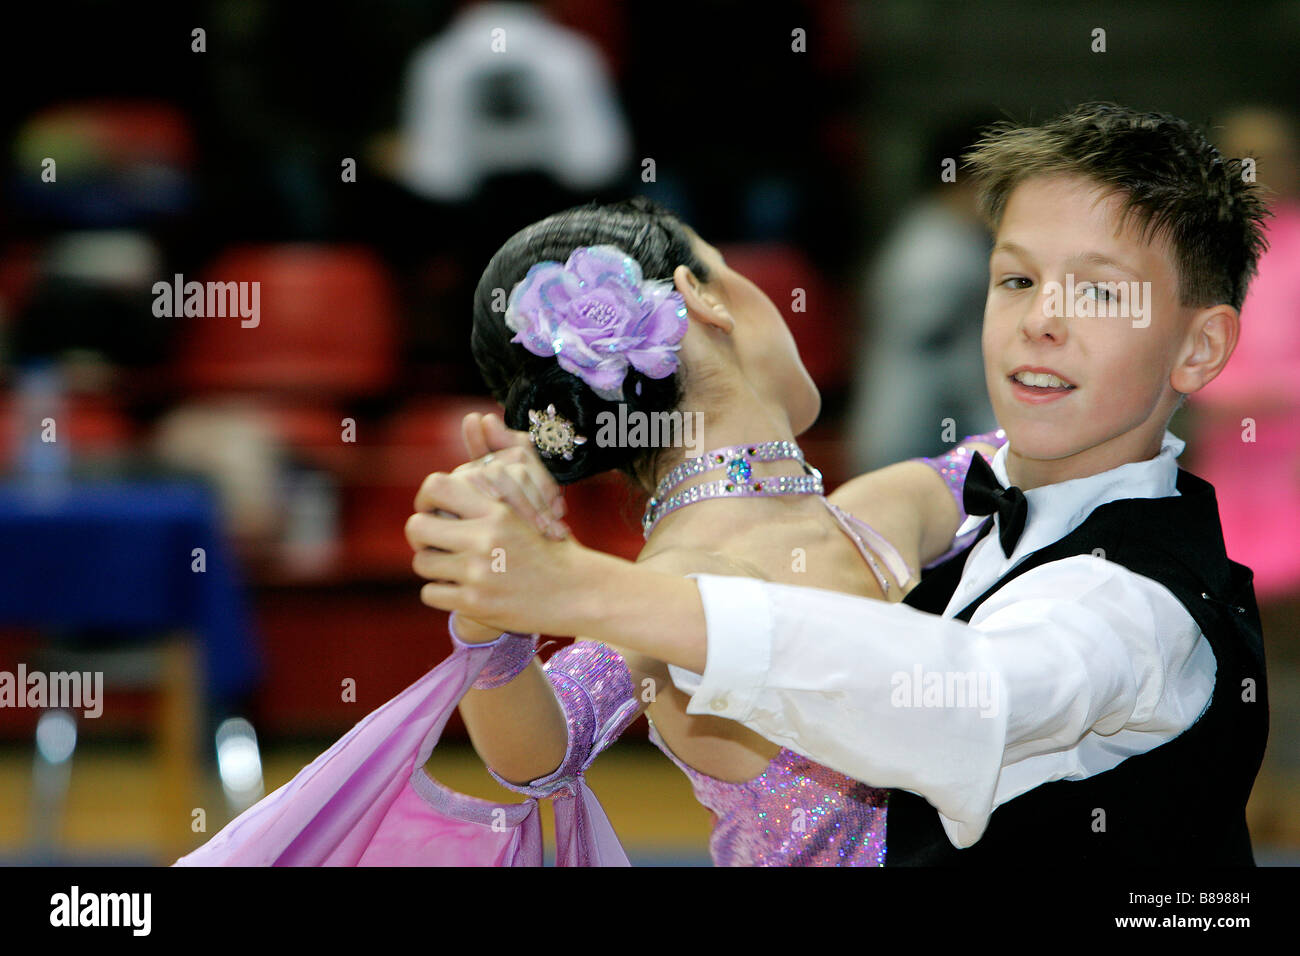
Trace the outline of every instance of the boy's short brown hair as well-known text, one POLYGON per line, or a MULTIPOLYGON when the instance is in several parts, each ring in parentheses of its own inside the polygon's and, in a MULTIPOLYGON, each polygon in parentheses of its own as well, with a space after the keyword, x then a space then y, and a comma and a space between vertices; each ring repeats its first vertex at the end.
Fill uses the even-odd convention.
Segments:
POLYGON ((1040 126, 1023 126, 1009 122, 994 124, 964 157, 980 186, 980 209, 987 224, 996 232, 1007 200, 1014 187, 1031 176, 1060 173, 1081 175, 1125 196, 1123 218, 1134 217, 1145 242, 1161 234, 1168 236, 1176 259, 1181 305, 1199 308, 1227 302, 1239 310, 1266 243, 1262 233, 1263 216, 1269 215, 1259 186, 1244 180, 1241 159, 1224 159, 1202 132, 1168 113, 1144 113, 1110 104, 1087 103, 1040 126))

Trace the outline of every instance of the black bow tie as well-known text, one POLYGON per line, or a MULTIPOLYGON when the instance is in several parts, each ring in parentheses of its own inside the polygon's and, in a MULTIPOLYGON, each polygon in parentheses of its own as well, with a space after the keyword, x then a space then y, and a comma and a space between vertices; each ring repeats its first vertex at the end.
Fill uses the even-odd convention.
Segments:
POLYGON ((1025 527, 1028 509, 1025 495, 1017 486, 1003 488, 990 466, 978 452, 971 452, 971 462, 963 489, 963 502, 966 512, 971 515, 988 515, 996 513, 998 517, 1000 542, 1005 556, 1010 557, 1025 527))

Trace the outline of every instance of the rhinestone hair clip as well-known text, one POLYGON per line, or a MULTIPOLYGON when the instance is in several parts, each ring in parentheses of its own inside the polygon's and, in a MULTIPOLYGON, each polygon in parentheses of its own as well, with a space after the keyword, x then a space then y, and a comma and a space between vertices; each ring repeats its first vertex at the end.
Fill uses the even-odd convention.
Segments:
POLYGON ((577 434, 575 424, 557 413, 554 404, 548 404, 544 413, 529 408, 528 414, 530 422, 529 433, 530 439, 541 454, 550 457, 561 456, 566 460, 572 460, 575 447, 586 443, 587 438, 577 434))

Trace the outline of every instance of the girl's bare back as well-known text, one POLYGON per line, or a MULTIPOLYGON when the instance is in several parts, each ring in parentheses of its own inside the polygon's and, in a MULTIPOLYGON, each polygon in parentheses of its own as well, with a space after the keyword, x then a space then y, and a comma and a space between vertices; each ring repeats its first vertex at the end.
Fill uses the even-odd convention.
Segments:
MULTIPOLYGON (((720 550, 712 552, 670 549, 640 556, 637 560, 662 570, 679 574, 700 573, 749 576, 772 582, 821 588, 882 600, 886 596, 854 543, 828 507, 821 518, 787 526, 754 528, 727 541, 720 550)), ((713 778, 729 782, 747 782, 763 773, 781 748, 731 719, 686 713, 690 697, 674 685, 663 662, 625 653, 634 680, 648 713, 665 744, 683 763, 713 778)), ((915 566, 915 557, 900 549, 910 568, 915 566)), ((904 592, 892 587, 891 599, 898 600, 904 592)))

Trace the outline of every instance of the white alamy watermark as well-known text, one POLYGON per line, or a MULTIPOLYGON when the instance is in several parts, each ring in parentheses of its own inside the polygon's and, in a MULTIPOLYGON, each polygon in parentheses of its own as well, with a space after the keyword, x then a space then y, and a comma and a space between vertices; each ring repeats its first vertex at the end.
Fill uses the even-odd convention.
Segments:
POLYGON ((103 672, 56 672, 28 671, 24 663, 19 663, 17 672, 0 671, 0 707, 81 709, 87 719, 101 716, 103 708, 103 672))
POLYGON ((1081 317, 1130 318, 1134 328, 1144 328, 1150 325, 1151 283, 1146 281, 1095 282, 1090 280, 1076 284, 1074 275, 1067 272, 1065 285, 1051 280, 1043 285, 1043 294, 1048 298, 1044 312, 1054 317, 1081 317))
POLYGON ((979 708, 981 717, 993 717, 999 713, 1000 692, 997 674, 983 671, 926 671, 917 663, 911 672, 898 671, 891 675, 891 705, 900 708, 979 708))
POLYGON ((83 892, 78 885, 72 885, 69 891, 52 894, 50 901, 51 908, 49 920, 52 927, 70 928, 77 927, 116 927, 131 928, 133 936, 149 936, 151 931, 151 911, 152 895, 148 892, 83 892))
POLYGON ((153 315, 159 317, 240 317, 242 328, 256 328, 260 323, 260 281, 199 282, 195 281, 185 282, 182 274, 177 273, 171 283, 164 281, 155 282, 151 290, 154 294, 153 315))
POLYGON ((703 412, 664 412, 628 411, 626 404, 619 404, 617 416, 613 411, 602 411, 596 417, 598 428, 595 440, 599 447, 684 447, 694 456, 703 454, 703 412))

